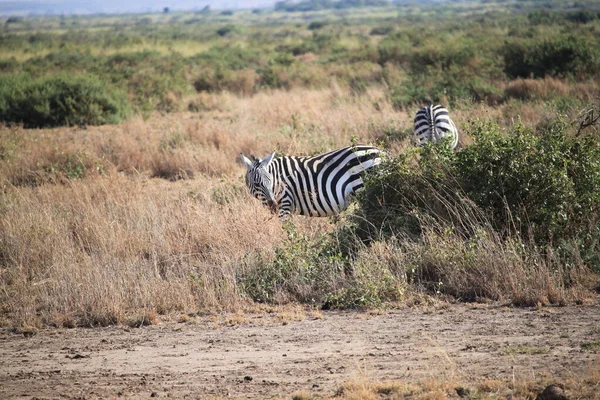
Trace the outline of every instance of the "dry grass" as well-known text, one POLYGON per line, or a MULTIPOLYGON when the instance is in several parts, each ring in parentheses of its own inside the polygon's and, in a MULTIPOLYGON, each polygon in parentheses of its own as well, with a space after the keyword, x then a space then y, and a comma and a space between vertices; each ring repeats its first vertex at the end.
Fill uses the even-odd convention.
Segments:
MULTIPOLYGON (((363 399, 418 399, 439 400, 464 398, 477 399, 533 399, 549 385, 558 385, 562 387, 567 398, 592 399, 598 399, 598 387, 600 387, 600 370, 596 367, 590 366, 586 373, 575 375, 575 374, 563 379, 553 378, 551 374, 541 374, 532 379, 519 379, 508 381, 473 378, 469 381, 453 379, 449 380, 436 378, 428 379, 411 384, 400 382, 383 382, 371 381, 363 378, 344 383, 338 390, 333 398, 346 400, 363 399)), ((311 393, 304 393, 302 398, 311 398, 311 393)))
MULTIPOLYGON (((47 130, 1 129, 3 152, 8 162, 2 164, 3 189, 0 201, 0 284, 5 324, 36 327, 46 324, 58 326, 103 325, 155 320, 139 314, 154 311, 160 314, 205 309, 237 310, 247 302, 237 286, 236 277, 248 254, 268 254, 279 243, 282 236, 279 222, 246 194, 241 178, 241 169, 236 163, 239 152, 265 154, 275 149, 285 153, 307 153, 348 144, 352 135, 360 135, 363 141, 372 141, 378 133, 377 126, 389 123, 384 114, 373 116, 360 111, 361 104, 334 105, 328 92, 303 91, 295 93, 278 92, 247 99, 224 94, 220 97, 229 111, 216 110, 205 115, 192 114, 157 116, 146 121, 135 118, 119 126, 47 130), (63 162, 67 155, 85 155, 73 158, 82 162, 73 165, 63 162), (330 107, 333 117, 327 118, 318 110, 330 107), (359 133, 353 122, 369 128, 359 133), (349 113, 362 119, 349 121, 349 113)), ((318 232, 329 228, 326 220, 298 219, 302 230, 318 232)))
POLYGON ((62 181, 74 174, 84 176, 114 173, 113 169, 133 173, 148 173, 152 176, 170 179, 189 178, 197 174, 221 177, 239 172, 236 160, 240 152, 263 156, 275 150, 285 154, 307 154, 348 145, 353 137, 362 142, 373 142, 380 138, 385 128, 402 125, 410 125, 410 117, 394 112, 388 104, 375 111, 372 103, 374 98, 383 99, 383 93, 377 91, 358 100, 347 97, 337 97, 328 90, 296 90, 291 92, 280 91, 262 92, 252 97, 237 97, 228 93, 216 94, 201 94, 188 100, 204 111, 199 113, 156 115, 147 120, 136 117, 118 126, 37 130, 30 131, 19 128, 4 128, 0 130, 0 155, 9 161, 0 167, 0 173, 14 185, 32 185, 50 181, 62 181))
POLYGON ((59 313, 84 325, 103 325, 124 322, 129 314, 148 309, 163 313, 180 310, 193 311, 200 308, 237 309, 244 301, 237 288, 236 271, 246 254, 254 252, 267 252, 280 241, 279 221, 273 218, 255 202, 249 202, 234 185, 203 179, 173 185, 161 180, 116 175, 74 182, 65 185, 45 185, 35 188, 9 188, 3 197, 0 234, 2 269, 2 296, 15 325, 30 326, 51 323, 50 316, 59 313), (226 198, 221 204, 213 199, 226 198))
POLYGON ((592 101, 597 94, 598 86, 594 81, 573 85, 561 80, 548 76, 542 79, 519 79, 509 82, 504 89, 504 95, 508 98, 514 98, 524 100, 536 99, 537 100, 550 100, 556 97, 567 97, 576 98, 585 101, 592 101))
MULTIPOLYGON (((249 302, 236 281, 250 255, 270 256, 283 237, 280 223, 246 193, 238 160, 239 152, 261 156, 276 150, 284 154, 311 154, 349 144, 353 138, 362 143, 378 142, 386 130, 411 128, 413 115, 394 111, 381 88, 370 88, 358 97, 339 87, 323 90, 263 91, 251 97, 239 97, 228 93, 199 95, 190 100, 202 105, 199 113, 156 115, 147 120, 137 117, 117 126, 31 130, 14 127, 0 127, 0 319, 3 325, 35 328, 46 324, 60 326, 156 323, 155 313, 187 313, 205 309, 237 311, 249 302)), ((457 109, 455 120, 459 125, 476 116, 502 117, 502 110, 475 105, 471 110, 457 109)), ((299 231, 312 235, 331 230, 334 226, 325 219, 295 218, 299 231)), ((398 263, 400 255, 390 255, 385 243, 363 256, 366 261, 371 255, 383 263, 398 263)), ((408 145, 408 140, 388 141, 389 152, 398 153, 408 145)), ((296 315, 282 315, 282 321, 297 319, 296 315)), ((538 296, 543 304, 545 292, 538 296)), ((526 279, 540 279, 536 274, 526 279)))
POLYGON ((423 233, 424 242, 416 244, 406 254, 407 259, 418 259, 420 268, 418 278, 427 282, 438 282, 439 286, 433 289, 467 300, 492 299, 497 300, 510 299, 514 305, 528 306, 543 306, 551 304, 563 305, 574 301, 579 303, 589 296, 590 276, 589 269, 582 265, 567 268, 550 254, 542 254, 534 248, 525 247, 520 240, 504 241, 490 229, 486 230, 481 229, 475 238, 467 240, 446 231, 433 230, 423 233), (569 288, 564 282, 570 282, 569 288))

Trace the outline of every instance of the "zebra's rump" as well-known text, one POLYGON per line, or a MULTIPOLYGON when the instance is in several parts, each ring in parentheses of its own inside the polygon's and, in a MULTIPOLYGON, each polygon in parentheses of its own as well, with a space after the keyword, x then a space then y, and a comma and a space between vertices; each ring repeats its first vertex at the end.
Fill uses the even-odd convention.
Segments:
POLYGON ((458 144, 458 132, 455 125, 451 119, 447 109, 440 105, 431 105, 421 109, 416 113, 414 121, 414 136, 418 146, 422 146, 429 142, 436 143, 447 137, 451 138, 450 146, 453 150, 458 144))

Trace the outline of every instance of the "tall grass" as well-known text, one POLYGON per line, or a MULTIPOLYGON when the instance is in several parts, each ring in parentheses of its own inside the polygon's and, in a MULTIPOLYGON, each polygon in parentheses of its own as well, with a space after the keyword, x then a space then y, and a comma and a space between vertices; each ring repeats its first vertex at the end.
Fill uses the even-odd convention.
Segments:
MULTIPOLYGON (((195 312, 199 310, 238 309, 250 301, 240 286, 241 273, 258 257, 269 259, 282 239, 280 223, 246 193, 236 161, 240 151, 262 155, 275 150, 292 154, 306 154, 347 144, 354 135, 366 142, 372 141, 389 121, 391 106, 374 115, 360 102, 341 102, 328 91, 298 91, 260 94, 252 98, 240 98, 227 94, 203 95, 201 99, 211 110, 200 118, 197 113, 158 115, 147 120, 135 118, 121 125, 47 130, 27 130, 17 126, 1 129, 0 253, 1 320, 3 325, 24 326, 59 325, 102 325, 125 322, 140 312, 195 312)), ((300 231, 329 231, 328 220, 298 220, 300 231)))
MULTIPOLYGON (((470 228, 471 235, 422 218, 422 235, 378 238, 368 245, 355 241, 348 212, 337 221, 294 217, 291 237, 278 221, 245 191, 241 168, 236 163, 240 152, 262 156, 275 150, 285 154, 311 154, 355 142, 383 143, 392 156, 406 152, 413 111, 396 112, 383 89, 369 88, 361 94, 334 85, 328 90, 263 91, 250 97, 221 93, 202 93, 187 100, 201 106, 203 111, 132 118, 118 126, 29 130, 16 126, 0 128, 0 318, 3 326, 91 326, 153 319, 153 313, 196 312, 203 310, 238 310, 255 301, 280 303, 300 302, 327 307, 371 307, 421 294, 454 296, 461 299, 509 299, 517 304, 585 302, 594 279, 580 261, 568 267, 558 255, 543 252, 516 236, 507 242, 470 202, 459 202, 448 208, 470 228)), ((452 116, 462 129, 471 116, 492 117, 504 126, 512 126, 507 113, 535 125, 556 111, 549 103, 533 103, 541 112, 532 113, 514 103, 494 108, 474 104, 456 109, 452 116)))
POLYGON ((235 279, 237 265, 247 252, 262 251, 278 240, 277 221, 266 222, 266 213, 255 205, 246 203, 241 190, 204 180, 195 183, 203 189, 201 194, 189 186, 173 188, 166 184, 157 184, 146 180, 115 175, 70 183, 66 186, 45 186, 35 189, 23 188, 11 190, 3 200, 2 235, 2 271, 3 301, 12 320, 19 325, 37 326, 41 323, 58 325, 66 320, 89 326, 119 323, 132 313, 142 310, 153 310, 160 313, 206 309, 234 309, 244 303, 235 279), (221 205, 212 196, 225 198, 221 205), (263 227, 256 233, 255 225, 263 227), (246 224, 236 223, 241 218, 246 224))

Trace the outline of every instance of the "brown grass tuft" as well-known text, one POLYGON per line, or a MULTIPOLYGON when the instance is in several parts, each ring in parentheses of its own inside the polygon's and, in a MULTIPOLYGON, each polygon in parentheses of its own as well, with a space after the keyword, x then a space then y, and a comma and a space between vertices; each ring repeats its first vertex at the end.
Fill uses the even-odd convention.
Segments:
POLYGON ((549 373, 542 373, 531 379, 521 378, 509 381, 482 379, 474 377, 468 382, 432 378, 411 384, 400 382, 383 382, 371 381, 364 378, 347 382, 341 385, 335 394, 335 398, 344 399, 376 399, 381 398, 402 399, 406 398, 415 399, 495 398, 504 399, 516 398, 521 399, 533 399, 549 385, 556 384, 564 388, 565 395, 569 398, 580 398, 593 399, 598 398, 597 389, 600 382, 600 370, 596 367, 590 367, 585 373, 577 375, 574 374, 564 379, 556 379, 549 373))
POLYGON ((562 81, 558 79, 548 76, 542 79, 519 79, 509 82, 505 88, 504 93, 506 97, 524 100, 534 99, 547 100, 556 96, 567 96, 570 92, 570 86, 562 81))
POLYGON ((126 325, 133 328, 146 326, 151 325, 155 325, 159 323, 158 313, 153 310, 142 310, 137 312, 126 320, 126 325))

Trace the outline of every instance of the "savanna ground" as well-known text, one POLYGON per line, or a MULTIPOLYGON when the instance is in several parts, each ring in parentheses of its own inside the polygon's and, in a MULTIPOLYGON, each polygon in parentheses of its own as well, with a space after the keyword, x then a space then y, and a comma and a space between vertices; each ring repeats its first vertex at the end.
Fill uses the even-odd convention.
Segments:
POLYGON ((559 2, 462 3, 406 5, 302 13, 277 11, 210 12, 115 16, 10 18, 0 32, 0 184, 0 396, 40 398, 147 397, 247 397, 444 398, 532 398, 549 383, 561 383, 570 398, 597 398, 599 385, 600 157, 597 96, 600 67, 600 15, 594 3, 579 2, 566 8, 559 2), (276 219, 246 192, 238 153, 263 156, 275 150, 282 154, 312 154, 358 142, 383 146, 394 159, 349 210, 334 219, 293 218, 287 224, 276 219), (462 134, 463 149, 457 153, 412 150, 409 140, 414 112, 428 101, 446 103, 462 134))
POLYGON ((46 330, 30 336, 3 333, 0 337, 3 353, 0 380, 0 395, 4 398, 147 398, 151 396, 177 398, 335 398, 356 399, 397 398, 437 399, 452 398, 533 398, 549 384, 562 384, 568 398, 593 399, 599 397, 600 371, 600 331, 598 306, 525 309, 514 309, 502 304, 487 305, 477 304, 470 305, 435 302, 431 304, 376 312, 336 311, 323 312, 290 306, 211 316, 181 316, 176 320, 141 328, 113 327, 91 329, 83 328, 46 330))

